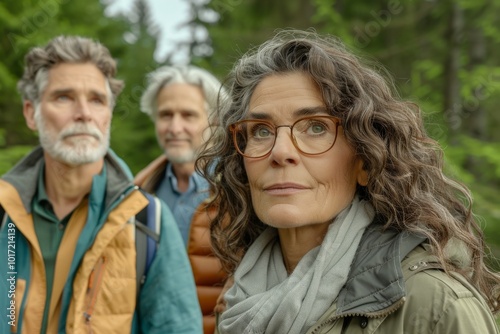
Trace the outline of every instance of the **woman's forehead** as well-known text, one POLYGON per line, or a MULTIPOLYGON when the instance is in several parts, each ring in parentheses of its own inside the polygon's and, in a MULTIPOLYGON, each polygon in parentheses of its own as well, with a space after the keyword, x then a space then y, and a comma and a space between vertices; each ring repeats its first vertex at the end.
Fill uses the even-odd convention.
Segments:
POLYGON ((270 119, 281 118, 297 118, 311 115, 322 114, 328 114, 327 109, 318 86, 309 75, 299 72, 293 72, 291 73, 272 75, 265 78, 257 85, 251 97, 248 105, 246 118, 270 119))

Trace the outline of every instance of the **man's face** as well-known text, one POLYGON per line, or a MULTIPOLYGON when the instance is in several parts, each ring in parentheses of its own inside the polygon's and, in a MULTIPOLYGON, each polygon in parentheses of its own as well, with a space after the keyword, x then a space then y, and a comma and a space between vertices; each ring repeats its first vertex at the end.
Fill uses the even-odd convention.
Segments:
POLYGON ((103 158, 109 148, 109 133, 111 118, 111 96, 107 80, 100 70, 95 65, 88 63, 62 63, 49 70, 47 84, 41 96, 40 101, 36 106, 29 102, 25 102, 25 116, 29 127, 39 132, 40 142, 48 157, 69 165, 81 165, 91 163, 103 158))
POLYGON ((159 144, 163 149, 165 154, 172 163, 177 164, 194 163, 199 149, 204 142, 203 132, 208 128, 208 115, 205 106, 205 99, 202 91, 200 87, 188 84, 176 83, 163 87, 157 95, 157 111, 155 124, 157 137, 159 144))

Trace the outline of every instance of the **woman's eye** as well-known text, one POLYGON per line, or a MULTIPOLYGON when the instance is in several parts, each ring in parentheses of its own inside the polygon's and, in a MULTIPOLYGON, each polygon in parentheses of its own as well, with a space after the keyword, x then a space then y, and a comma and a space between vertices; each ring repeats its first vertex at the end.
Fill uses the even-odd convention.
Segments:
POLYGON ((272 135, 271 129, 270 129, 268 125, 264 124, 258 124, 253 127, 251 132, 253 137, 260 138, 266 138, 272 135))
POLYGON ((313 134, 318 134, 322 133, 326 131, 326 127, 324 124, 320 123, 314 123, 309 126, 309 132, 313 134))
POLYGON ((260 137, 264 137, 269 136, 270 132, 267 130, 269 129, 261 128, 259 129, 258 130, 256 134, 260 137))

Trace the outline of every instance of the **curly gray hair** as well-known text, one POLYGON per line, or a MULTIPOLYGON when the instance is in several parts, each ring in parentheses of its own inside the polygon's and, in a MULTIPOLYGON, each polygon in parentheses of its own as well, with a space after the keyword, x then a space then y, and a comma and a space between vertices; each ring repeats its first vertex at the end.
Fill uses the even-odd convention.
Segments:
POLYGON ((500 276, 486 267, 484 260, 484 238, 471 210, 471 196, 468 188, 444 176, 442 151, 436 142, 426 134, 420 108, 413 103, 401 100, 397 95, 392 82, 380 74, 381 68, 376 70, 366 65, 335 38, 321 36, 313 32, 282 31, 259 47, 246 53, 236 64, 230 74, 229 103, 219 110, 220 126, 214 131, 197 163, 197 169, 209 180, 218 212, 211 226, 211 234, 214 250, 228 273, 232 274, 248 248, 266 227, 257 217, 254 211, 243 160, 233 145, 229 126, 246 117, 251 97, 258 84, 267 76, 293 72, 306 73, 317 83, 330 114, 341 119, 346 139, 355 152, 364 162, 364 168, 368 174, 367 187, 358 186, 358 193, 372 204, 385 227, 415 232, 426 236, 434 253, 445 269, 462 272, 483 294, 494 312, 499 310, 500 276), (469 257, 467 266, 446 257, 446 246, 455 241, 465 248, 469 257))

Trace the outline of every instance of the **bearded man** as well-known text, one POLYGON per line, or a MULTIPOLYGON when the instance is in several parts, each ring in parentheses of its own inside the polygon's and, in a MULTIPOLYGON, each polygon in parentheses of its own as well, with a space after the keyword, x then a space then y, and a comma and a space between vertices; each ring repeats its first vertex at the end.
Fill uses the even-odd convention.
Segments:
POLYGON ((171 212, 165 204, 160 202, 158 219, 161 227, 157 251, 147 275, 141 285, 136 264, 136 251, 134 218, 149 202, 145 195, 133 184, 131 172, 122 160, 109 149, 110 127, 114 103, 123 86, 120 80, 115 79, 116 65, 107 48, 91 39, 75 36, 58 36, 43 47, 35 47, 27 53, 25 72, 17 86, 23 98, 23 112, 28 128, 38 132, 41 146, 36 148, 0 179, 0 239, 1 261, 0 306, 2 317, 0 332, 23 333, 200 333, 202 324, 192 271, 183 247, 183 242, 171 212))

